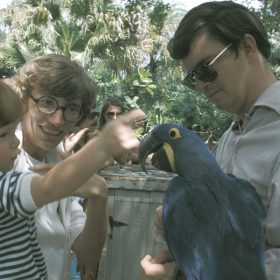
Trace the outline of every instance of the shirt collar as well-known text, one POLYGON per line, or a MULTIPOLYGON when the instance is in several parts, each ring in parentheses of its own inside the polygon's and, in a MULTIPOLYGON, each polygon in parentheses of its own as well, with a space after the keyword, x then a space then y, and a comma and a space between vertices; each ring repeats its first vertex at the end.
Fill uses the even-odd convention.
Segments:
POLYGON ((231 126, 231 130, 237 132, 241 132, 244 122, 244 120, 249 120, 255 112, 256 111, 258 107, 267 107, 275 111, 279 114, 280 114, 280 81, 277 81, 269 86, 259 97, 248 113, 246 114, 244 119, 241 119, 237 116, 235 116, 234 121, 231 126))
POLYGON ((249 115, 253 115, 252 114, 256 109, 256 107, 266 107, 270 108, 274 110, 279 114, 280 114, 280 81, 277 81, 269 86, 259 97, 253 106, 249 113, 249 115))

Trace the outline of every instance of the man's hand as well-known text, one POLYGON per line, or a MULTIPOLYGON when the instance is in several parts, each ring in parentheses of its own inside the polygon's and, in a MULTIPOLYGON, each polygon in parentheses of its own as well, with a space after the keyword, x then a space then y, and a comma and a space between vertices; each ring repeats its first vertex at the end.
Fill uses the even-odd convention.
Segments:
POLYGON ((155 224, 157 231, 163 239, 164 241, 165 239, 163 225, 163 211, 162 206, 160 206, 156 208, 156 213, 155 224))
POLYGON ((147 255, 142 259, 140 263, 143 270, 143 275, 141 280, 155 279, 162 280, 168 280, 172 279, 172 276, 174 272, 176 265, 172 260, 168 251, 166 250, 162 250, 164 251, 160 251, 158 255, 154 258, 153 258, 149 255, 147 255))

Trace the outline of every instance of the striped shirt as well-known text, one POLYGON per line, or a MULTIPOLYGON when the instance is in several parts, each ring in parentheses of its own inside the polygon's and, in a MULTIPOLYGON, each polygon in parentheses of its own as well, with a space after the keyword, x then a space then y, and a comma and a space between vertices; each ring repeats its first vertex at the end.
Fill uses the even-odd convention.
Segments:
POLYGON ((9 279, 10 280, 22 279, 31 280, 47 280, 47 274, 44 259, 38 243, 34 217, 34 213, 38 208, 34 202, 31 193, 30 186, 32 177, 36 175, 32 173, 22 173, 14 171, 9 172, 0 172, 0 279, 3 280, 9 279))

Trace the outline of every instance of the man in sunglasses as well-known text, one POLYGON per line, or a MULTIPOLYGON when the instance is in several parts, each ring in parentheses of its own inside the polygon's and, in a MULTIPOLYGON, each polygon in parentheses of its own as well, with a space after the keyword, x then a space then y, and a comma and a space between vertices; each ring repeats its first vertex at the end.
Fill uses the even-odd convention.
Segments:
MULTIPOLYGON (((225 171, 241 178, 248 180, 255 187, 267 210, 267 215, 264 222, 266 242, 265 268, 267 280, 280 279, 280 156, 280 84, 271 70, 267 62, 271 49, 267 34, 259 18, 242 5, 230 1, 210 2, 201 4, 188 12, 180 23, 173 37, 167 45, 172 58, 180 60, 186 73, 186 77, 183 82, 186 86, 203 94, 219 108, 235 115, 235 121, 221 138, 215 149, 215 155, 218 162, 225 171)), ((148 256, 141 262, 145 275, 150 279, 156 275, 158 280, 160 274, 167 279, 166 270, 154 264, 155 260, 148 256)), ((162 211, 159 207, 157 211, 157 224, 160 231, 162 211)), ((166 261, 161 257, 160 264, 166 261)))

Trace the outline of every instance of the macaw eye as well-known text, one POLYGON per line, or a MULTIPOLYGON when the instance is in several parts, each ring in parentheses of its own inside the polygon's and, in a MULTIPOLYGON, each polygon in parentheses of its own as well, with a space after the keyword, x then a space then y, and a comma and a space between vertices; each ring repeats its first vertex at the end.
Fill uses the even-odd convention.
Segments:
POLYGON ((175 128, 171 128, 173 129, 170 129, 169 134, 171 139, 177 139, 181 138, 181 134, 179 130, 180 129, 175 128))

